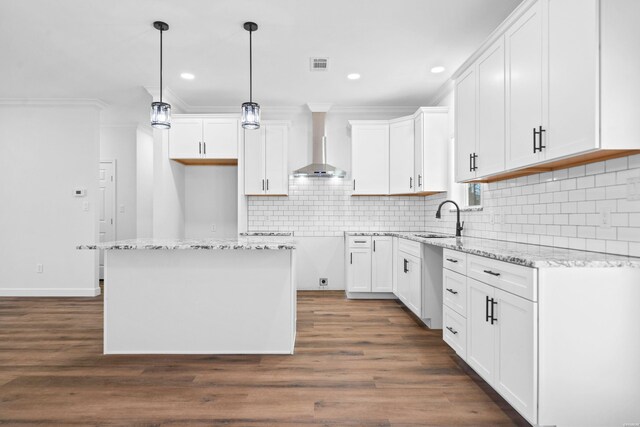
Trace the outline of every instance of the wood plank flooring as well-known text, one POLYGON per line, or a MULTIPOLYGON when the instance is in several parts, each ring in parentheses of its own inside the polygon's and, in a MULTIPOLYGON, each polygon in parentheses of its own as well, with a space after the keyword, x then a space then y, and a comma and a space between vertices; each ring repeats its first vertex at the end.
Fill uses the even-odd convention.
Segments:
POLYGON ((0 298, 0 425, 146 425, 163 426, 196 425, 255 426, 301 425, 350 426, 498 426, 529 425, 467 367, 441 339, 441 331, 431 331, 417 323, 399 303, 391 300, 346 300, 342 292, 307 292, 298 293, 298 331, 295 356, 106 356, 102 354, 102 298, 0 298))

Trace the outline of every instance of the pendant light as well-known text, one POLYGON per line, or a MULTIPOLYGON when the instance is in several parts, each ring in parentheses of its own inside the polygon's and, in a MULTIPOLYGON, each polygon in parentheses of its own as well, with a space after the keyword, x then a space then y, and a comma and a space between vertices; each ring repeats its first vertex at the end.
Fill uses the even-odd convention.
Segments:
POLYGON ((171 116, 171 105, 162 101, 162 91, 163 87, 162 83, 163 71, 162 64, 163 66, 162 55, 163 50, 162 37, 162 33, 169 30, 169 26, 166 22, 157 21, 152 24, 160 33, 160 102, 152 102, 151 107, 151 126, 160 129, 168 129, 172 126, 170 122, 171 116))
POLYGON ((250 75, 250 101, 242 104, 242 119, 241 124, 244 129, 259 129, 260 125, 260 107, 258 103, 252 102, 252 32, 258 30, 258 25, 253 22, 245 22, 243 26, 250 34, 250 75))

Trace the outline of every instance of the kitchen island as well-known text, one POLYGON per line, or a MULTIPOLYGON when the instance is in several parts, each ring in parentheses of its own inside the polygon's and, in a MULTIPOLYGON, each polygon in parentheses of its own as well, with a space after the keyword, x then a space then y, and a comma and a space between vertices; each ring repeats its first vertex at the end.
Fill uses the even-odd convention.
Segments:
POLYGON ((296 329, 296 289, 293 272, 295 243, 287 238, 242 237, 230 240, 177 240, 139 239, 78 246, 78 249, 105 249, 104 354, 293 354, 296 329))

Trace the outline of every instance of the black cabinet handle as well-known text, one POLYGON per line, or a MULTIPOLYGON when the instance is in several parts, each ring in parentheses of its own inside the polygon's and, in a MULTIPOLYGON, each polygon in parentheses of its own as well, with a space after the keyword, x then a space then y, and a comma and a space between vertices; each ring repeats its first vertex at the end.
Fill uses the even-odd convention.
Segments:
POLYGON ((206 154, 206 142, 203 142, 203 152, 205 156, 206 154))
POLYGON ((458 294, 458 292, 453 290, 454 289, 448 288, 446 288, 447 291, 455 295, 456 294, 458 294))
POLYGON ((447 326, 446 329, 448 329, 451 333, 455 334, 454 335, 458 333, 456 330, 451 327, 447 326))
POLYGON ((458 260, 449 258, 446 258, 447 261, 454 263, 458 263, 458 260))
POLYGON ((353 189, 355 192, 356 188, 356 181, 354 178, 353 183, 353 189))
POLYGON ((497 304, 497 303, 492 297, 491 299, 491 324, 493 325, 498 319, 494 316, 495 312, 495 307, 497 304))
POLYGON ((366 240, 354 240, 354 243, 366 243, 366 240))
POLYGON ((422 177, 419 173, 418 178, 418 187, 422 187, 422 177))
POLYGON ((494 276, 500 276, 500 273, 497 273, 490 270, 483 270, 483 272, 494 276))
POLYGON ((409 180, 409 187, 410 189, 413 188, 413 177, 410 177, 409 180))
POLYGON ((471 152, 469 155, 469 167, 470 171, 473 171, 473 156, 471 152))
POLYGON ((265 181, 266 180, 262 179, 262 189, 264 192, 265 188, 265 181))
POLYGON ((485 321, 488 322, 491 318, 489 311, 490 300, 489 296, 486 296, 486 301, 485 306, 486 316, 485 321))
POLYGON ((375 253, 376 249, 376 242, 377 241, 373 240, 373 250, 375 253))
POLYGON ((479 156, 475 153, 473 153, 473 171, 476 171, 477 170, 477 166, 476 161, 478 157, 479 156))
POLYGON ((202 154, 202 142, 199 141, 199 154, 202 154))
MULTIPOLYGON (((269 179, 266 179, 266 189, 268 192, 269 188, 269 179)), ((206 155, 206 150, 205 153, 206 155)))
POLYGON ((534 129, 533 127, 533 152, 535 153, 539 151, 541 152, 547 146, 543 145, 542 133, 546 132, 547 131, 541 127, 543 126, 539 126, 537 131, 535 127, 534 129), (539 140, 539 144, 536 144, 536 138, 537 136, 539 140))
POLYGON ((404 273, 408 273, 409 272, 408 265, 408 260, 406 259, 404 259, 404 273))
POLYGON ((350 256, 350 264, 353 264, 353 254, 351 251, 350 256))

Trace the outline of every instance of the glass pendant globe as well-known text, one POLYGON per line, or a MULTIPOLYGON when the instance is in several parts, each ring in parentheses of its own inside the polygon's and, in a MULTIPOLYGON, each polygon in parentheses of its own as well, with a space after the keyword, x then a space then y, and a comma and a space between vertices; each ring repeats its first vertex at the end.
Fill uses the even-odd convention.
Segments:
POLYGON ((151 106, 150 119, 151 117, 151 126, 155 128, 162 129, 170 129, 171 125, 171 105, 167 103, 161 102, 153 102, 151 106))
POLYGON ((260 129, 260 107, 258 103, 252 102, 246 102, 242 104, 242 119, 241 124, 244 129, 260 129))

